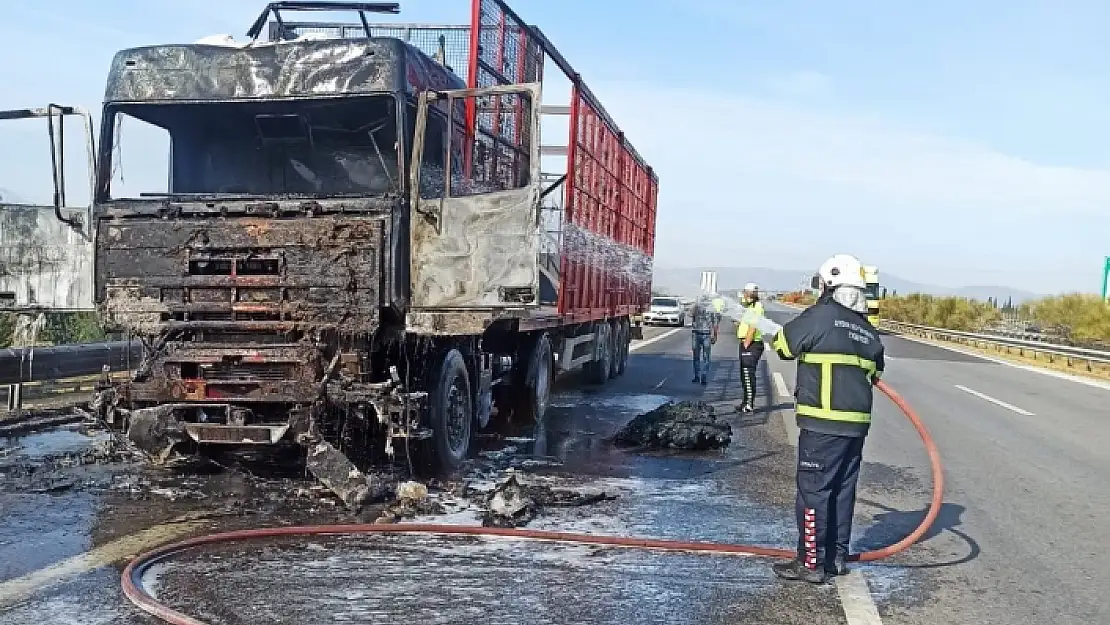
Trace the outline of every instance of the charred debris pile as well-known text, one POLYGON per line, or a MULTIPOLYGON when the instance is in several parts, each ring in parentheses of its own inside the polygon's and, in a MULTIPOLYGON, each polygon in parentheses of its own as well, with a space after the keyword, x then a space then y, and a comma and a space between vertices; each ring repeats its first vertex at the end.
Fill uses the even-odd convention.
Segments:
POLYGON ((606 493, 584 493, 572 490, 554 489, 544 485, 520 483, 514 472, 487 494, 485 500, 485 512, 482 517, 483 525, 489 527, 518 527, 526 525, 548 507, 573 507, 589 505, 617 498, 606 493))
POLYGON ((732 436, 732 426, 716 417, 713 407, 703 402, 685 401, 681 402, 669 402, 653 410, 638 416, 623 427, 614 435, 613 441, 616 446, 646 449, 695 450, 708 450, 724 448, 730 444, 732 436))

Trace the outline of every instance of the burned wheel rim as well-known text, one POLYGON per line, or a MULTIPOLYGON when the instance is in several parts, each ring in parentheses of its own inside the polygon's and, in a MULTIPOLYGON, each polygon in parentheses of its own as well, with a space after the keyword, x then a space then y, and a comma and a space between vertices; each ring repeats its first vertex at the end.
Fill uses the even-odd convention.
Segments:
POLYGON ((445 423, 448 445, 453 452, 457 452, 465 448, 469 427, 470 414, 469 405, 469 398, 460 378, 456 376, 448 389, 445 405, 445 423))

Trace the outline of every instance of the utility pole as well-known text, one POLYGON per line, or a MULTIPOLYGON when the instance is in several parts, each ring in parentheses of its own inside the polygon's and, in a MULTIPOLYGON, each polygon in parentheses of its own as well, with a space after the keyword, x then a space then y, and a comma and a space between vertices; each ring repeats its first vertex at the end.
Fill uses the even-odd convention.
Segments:
POLYGON ((1105 259, 1102 289, 1102 298, 1105 303, 1110 303, 1110 256, 1107 256, 1105 259))

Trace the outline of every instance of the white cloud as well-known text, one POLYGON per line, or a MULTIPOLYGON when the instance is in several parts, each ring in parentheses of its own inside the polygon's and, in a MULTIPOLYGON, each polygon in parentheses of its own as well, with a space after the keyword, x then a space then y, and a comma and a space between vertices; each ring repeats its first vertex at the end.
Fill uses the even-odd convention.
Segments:
POLYGON ((877 263, 897 265, 906 278, 958 285, 987 270, 999 270, 995 278, 1018 286, 1032 278, 1045 291, 1069 288, 1088 289, 1089 265, 1107 250, 1094 231, 1110 229, 1110 170, 1057 167, 1026 161, 959 138, 937 136, 888 121, 831 113, 796 104, 696 90, 656 89, 640 84, 596 84, 596 91, 634 144, 644 153, 661 177, 658 262, 671 265, 715 265, 804 266, 836 251, 853 250, 877 263))
POLYGON ((685 90, 656 90, 635 85, 609 85, 605 90, 605 101, 632 140, 664 161, 656 167, 683 181, 684 194, 697 191, 685 182, 689 173, 692 180, 713 170, 725 176, 750 175, 782 177, 801 182, 834 185, 860 194, 916 203, 933 203, 938 210, 964 210, 973 205, 980 214, 1039 216, 1065 214, 1103 214, 1110 202, 1110 170, 1085 169, 1045 166, 996 152, 985 146, 953 138, 932 136, 866 118, 829 114, 787 103, 685 90))

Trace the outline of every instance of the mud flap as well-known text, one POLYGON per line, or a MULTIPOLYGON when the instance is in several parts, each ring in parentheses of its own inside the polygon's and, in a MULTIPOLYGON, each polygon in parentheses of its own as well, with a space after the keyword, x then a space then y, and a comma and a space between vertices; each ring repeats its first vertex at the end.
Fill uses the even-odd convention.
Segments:
POLYGON ((381 498, 385 493, 385 486, 361 471, 340 451, 329 443, 323 441, 309 445, 306 463, 307 470, 326 487, 336 494, 348 508, 356 510, 369 501, 381 498))
POLYGON ((188 439, 184 423, 178 419, 170 405, 135 410, 130 413, 127 432, 127 438, 137 447, 151 456, 158 462, 164 462, 169 456, 174 446, 188 439))

